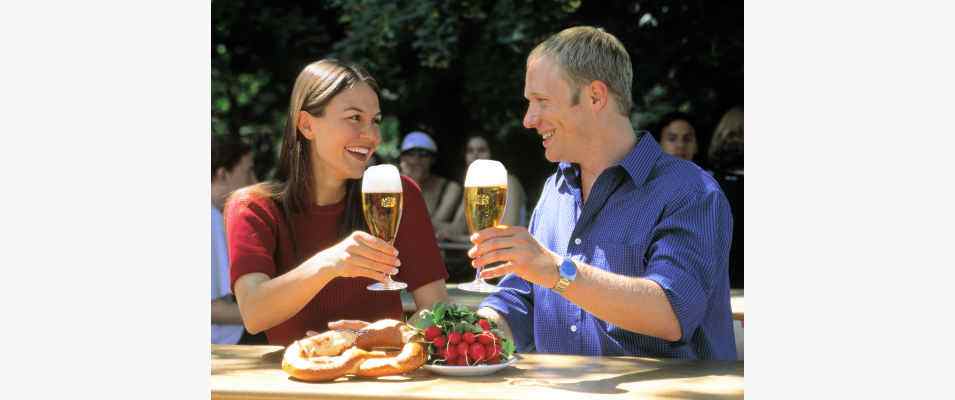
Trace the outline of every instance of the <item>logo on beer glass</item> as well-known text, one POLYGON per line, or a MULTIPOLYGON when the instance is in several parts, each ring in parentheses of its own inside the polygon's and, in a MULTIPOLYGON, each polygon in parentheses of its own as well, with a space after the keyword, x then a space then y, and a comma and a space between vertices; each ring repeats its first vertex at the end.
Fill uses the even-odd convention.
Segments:
POLYGON ((397 202, 396 198, 392 197, 386 197, 381 199, 381 207, 384 208, 393 208, 396 206, 397 202))

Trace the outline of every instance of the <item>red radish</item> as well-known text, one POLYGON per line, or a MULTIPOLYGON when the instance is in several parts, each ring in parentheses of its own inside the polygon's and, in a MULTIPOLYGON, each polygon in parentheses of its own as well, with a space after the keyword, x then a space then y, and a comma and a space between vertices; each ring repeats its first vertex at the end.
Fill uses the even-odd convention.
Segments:
POLYGON ((433 343, 436 347, 443 348, 445 345, 447 340, 445 336, 441 335, 433 339, 433 343))
POLYGON ((425 329, 425 338, 427 341, 431 341, 436 337, 440 336, 441 334, 441 330, 438 326, 434 325, 433 325, 425 329))
POLYGON ((460 332, 453 332, 448 335, 448 343, 451 345, 455 345, 461 342, 462 336, 460 332))
POLYGON ((485 347, 478 343, 475 343, 470 345, 468 356, 476 363, 481 361, 485 359, 485 347))
POLYGON ((478 323, 484 331, 489 331, 491 328, 489 321, 485 319, 482 319, 478 321, 478 323))
POLYGON ((487 358, 490 360, 499 360, 501 355, 500 350, 500 346, 495 344, 490 344, 492 345, 487 345, 486 348, 487 358))
POLYGON ((469 344, 471 344, 475 342, 475 337, 474 333, 470 332, 465 332, 462 337, 463 341, 469 344))
POLYGON ((485 331, 478 335, 477 338, 478 342, 484 345, 490 344, 494 342, 496 340, 495 339, 492 333, 485 331))
POLYGON ((439 347, 437 348, 436 348, 433 354, 434 358, 436 358, 440 359, 445 358, 445 352, 443 348, 439 347))
POLYGON ((457 353, 462 357, 467 355, 469 350, 469 344, 462 342, 457 344, 457 353))
POLYGON ((466 357, 459 357, 454 361, 454 365, 459 366, 467 366, 467 362, 465 358, 466 357))
POLYGON ((446 360, 451 361, 457 359, 459 354, 458 355, 457 347, 455 346, 450 346, 445 350, 444 351, 444 355, 446 359, 446 360))

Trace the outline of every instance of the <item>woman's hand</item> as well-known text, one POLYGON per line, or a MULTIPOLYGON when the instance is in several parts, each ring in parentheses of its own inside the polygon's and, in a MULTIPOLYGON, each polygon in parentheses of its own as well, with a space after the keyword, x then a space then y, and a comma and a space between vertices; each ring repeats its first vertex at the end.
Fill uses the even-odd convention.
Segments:
POLYGON ((363 329, 371 323, 361 320, 339 320, 335 321, 328 322, 328 328, 331 330, 348 330, 357 331, 363 329))
POLYGON ((362 231, 355 231, 339 243, 314 255, 309 261, 320 269, 326 269, 337 277, 364 277, 376 280, 380 282, 386 282, 386 275, 392 275, 397 274, 400 261, 397 257, 398 251, 390 244, 374 236, 362 231))

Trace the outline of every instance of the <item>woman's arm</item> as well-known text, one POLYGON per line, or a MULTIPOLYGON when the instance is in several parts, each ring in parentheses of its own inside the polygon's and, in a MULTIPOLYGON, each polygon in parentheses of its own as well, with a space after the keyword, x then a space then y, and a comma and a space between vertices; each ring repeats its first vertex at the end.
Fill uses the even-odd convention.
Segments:
POLYGON ((241 314, 233 296, 224 296, 211 301, 211 323, 216 324, 228 324, 237 325, 242 324, 241 314))
POLYGON ((421 319, 421 311, 430 310, 436 302, 448 302, 448 296, 445 281, 442 279, 424 285, 411 292, 415 302, 416 308, 416 312, 409 318, 408 323, 415 327, 421 319))
POLYGON ((438 205, 435 209, 434 215, 431 216, 432 223, 437 227, 451 221, 457 208, 460 204, 462 192, 461 186, 457 183, 449 180, 443 195, 439 201, 438 205))
POLYGON ((237 280, 234 288, 244 324, 247 330, 251 333, 256 334, 273 327, 291 318, 297 313, 333 278, 327 271, 313 266, 306 263, 278 277, 271 279, 264 273, 251 273, 244 275, 237 280))
POLYGON ((518 179, 512 175, 508 175, 508 193, 506 202, 505 213, 500 224, 511 226, 522 226, 521 213, 525 206, 526 198, 524 190, 518 179))
POLYGON ((234 290, 246 329, 251 333, 255 334, 275 326, 291 318, 297 313, 320 291, 335 277, 365 277, 385 282, 385 273, 397 273, 397 267, 401 265, 397 257, 397 250, 387 243, 365 232, 356 231, 340 243, 316 254, 297 267, 277 277, 270 279, 265 273, 255 272, 243 275, 236 280, 234 290))
POLYGON ((411 293, 413 297, 418 311, 431 308, 436 302, 447 302, 448 298, 448 294, 446 288, 446 284, 444 280, 440 279, 424 285, 418 288, 411 293))

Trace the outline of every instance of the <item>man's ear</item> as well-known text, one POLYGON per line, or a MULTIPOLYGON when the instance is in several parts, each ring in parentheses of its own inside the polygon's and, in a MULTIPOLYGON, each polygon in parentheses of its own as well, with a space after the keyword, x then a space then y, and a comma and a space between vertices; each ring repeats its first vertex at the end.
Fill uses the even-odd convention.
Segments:
POLYGON ((609 88, 603 81, 595 80, 590 83, 585 90, 584 97, 587 105, 595 112, 602 110, 606 107, 609 101, 609 88))
POLYGON ((310 140, 314 140, 315 133, 314 128, 311 121, 310 114, 303 110, 299 111, 297 125, 298 129, 306 139, 310 140))

